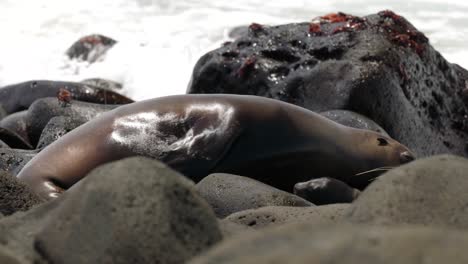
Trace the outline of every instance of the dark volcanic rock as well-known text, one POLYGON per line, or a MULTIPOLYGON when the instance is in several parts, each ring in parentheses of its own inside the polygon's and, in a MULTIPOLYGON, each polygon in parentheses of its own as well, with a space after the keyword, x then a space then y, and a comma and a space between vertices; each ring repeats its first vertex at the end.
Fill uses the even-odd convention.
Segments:
POLYGON ((27 111, 25 110, 26 111, 22 111, 14 113, 5 117, 5 118, 0 121, 0 127, 5 128, 15 133, 20 136, 23 140, 29 143, 29 139, 27 131, 26 120, 27 111))
POLYGON ((392 170, 382 175, 367 188, 351 206, 348 219, 360 223, 393 225, 398 224, 438 225, 447 227, 468 229, 468 211, 466 210, 468 203, 468 160, 464 158, 446 155, 442 155, 416 161, 392 170))
POLYGON ((47 124, 43 129, 36 148, 38 149, 42 149, 49 145, 67 133, 84 123, 83 119, 74 119, 70 117, 62 116, 58 116, 51 118, 47 124))
POLYGON ((77 59, 85 61, 92 63, 98 60, 111 48, 118 42, 103 35, 94 34, 83 37, 73 44, 66 52, 67 56, 71 59, 77 59))
POLYGON ((216 218, 208 204, 198 195, 191 181, 157 161, 146 158, 137 157, 106 164, 94 170, 82 181, 66 193, 63 201, 53 213, 45 227, 36 239, 36 249, 51 263, 183 263, 206 249, 221 239, 221 235, 216 218))
POLYGON ((308 181, 295 184, 293 193, 316 205, 320 205, 338 203, 350 203, 356 199, 360 193, 360 191, 351 187, 345 183, 341 181, 331 178, 319 178, 308 181))
POLYGON ((331 110, 329 111, 319 113, 319 114, 331 120, 343 125, 355 128, 369 130, 377 132, 382 134, 386 136, 389 136, 385 130, 372 120, 360 114, 356 113, 352 111, 344 110, 331 110))
POLYGON ((28 131, 30 139, 33 144, 37 143, 42 132, 45 127, 52 118, 58 116, 65 116, 70 118, 73 124, 82 124, 92 119, 105 112, 113 109, 117 107, 116 105, 105 105, 75 101, 65 106, 60 103, 56 98, 46 98, 38 100, 32 104, 28 111, 27 120, 28 131))
POLYGON ((197 184, 197 189, 200 194, 212 207, 216 215, 221 218, 236 212, 267 206, 312 206, 312 204, 297 196, 280 190, 255 180, 245 177, 230 174, 216 173, 206 177, 197 184))
POLYGON ((0 171, 7 172, 15 176, 37 153, 35 150, 26 150, 6 148, 0 148, 0 171))
POLYGON ((444 153, 467 155, 468 129, 468 103, 464 103, 462 97, 468 78, 468 72, 460 67, 449 63, 430 45, 427 38, 402 17, 390 11, 385 11, 361 18, 339 13, 319 18, 310 23, 301 23, 276 26, 251 25, 248 34, 238 36, 237 40, 205 55, 197 62, 187 93, 225 93, 250 94, 269 97, 296 104, 317 112, 338 109, 352 110, 370 118, 382 126, 392 137, 413 149, 420 156, 444 153))
POLYGON ((297 207, 275 206, 271 206, 248 210, 243 211, 232 214, 225 218, 223 221, 228 221, 254 228, 259 229, 267 227, 283 225, 289 223, 311 222, 316 223, 330 223, 341 222, 347 209, 349 208, 350 204, 332 204, 334 205, 329 205, 309 207, 297 207))
POLYGON ((239 237, 221 243, 205 254, 190 262, 192 264, 200 264, 253 263, 257 264, 276 263, 290 263, 294 264, 305 263, 349 264, 362 263, 385 264, 400 263, 404 264, 425 263, 452 263, 457 264, 468 263, 468 254, 466 250, 468 243, 468 233, 451 230, 439 229, 430 229, 426 227, 376 227, 345 225, 318 225, 314 223, 301 223, 272 229, 247 236, 239 237))
POLYGON ((0 88, 0 109, 2 109, 8 114, 28 109, 33 102, 38 99, 48 97, 61 97, 65 100, 70 99, 73 103, 75 100, 103 104, 121 104, 132 103, 134 101, 116 92, 104 89, 87 84, 81 83, 56 81, 40 80, 36 80, 10 85, 0 88))
POLYGON ((29 188, 21 182, 16 179, 16 177, 5 172, 0 171, 0 213, 4 215, 10 215, 18 211, 23 211, 28 210, 34 206, 43 202, 41 199, 31 192, 29 188))

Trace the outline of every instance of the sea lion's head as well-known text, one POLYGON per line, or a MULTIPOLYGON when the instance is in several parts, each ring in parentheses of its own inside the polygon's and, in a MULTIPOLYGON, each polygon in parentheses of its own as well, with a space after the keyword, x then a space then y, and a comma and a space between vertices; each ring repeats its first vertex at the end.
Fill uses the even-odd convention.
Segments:
POLYGON ((359 157, 358 161, 355 159, 357 171, 349 180, 349 184, 353 187, 360 189, 365 188, 374 179, 381 174, 393 168, 412 161, 417 157, 405 146, 394 139, 372 131, 362 130, 356 130, 353 136, 354 148, 352 152, 354 157, 359 157))

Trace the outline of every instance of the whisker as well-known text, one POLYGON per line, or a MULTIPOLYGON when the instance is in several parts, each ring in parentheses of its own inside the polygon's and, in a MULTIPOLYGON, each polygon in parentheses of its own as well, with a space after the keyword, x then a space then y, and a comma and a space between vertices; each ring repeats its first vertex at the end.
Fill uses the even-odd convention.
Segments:
POLYGON ((392 169, 395 167, 380 167, 378 168, 377 168, 370 170, 362 172, 355 174, 355 176, 358 176, 366 174, 373 172, 380 171, 387 171, 392 169))

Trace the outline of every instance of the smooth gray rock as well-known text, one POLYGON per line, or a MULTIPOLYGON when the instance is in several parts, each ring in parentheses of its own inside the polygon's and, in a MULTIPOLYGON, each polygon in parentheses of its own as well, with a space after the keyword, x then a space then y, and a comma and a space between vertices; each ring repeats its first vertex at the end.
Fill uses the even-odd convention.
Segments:
POLYGON ((199 193, 212 207, 217 217, 223 218, 233 213, 249 209, 259 208, 266 206, 312 206, 313 204, 297 196, 278 189, 250 178, 230 174, 216 173, 208 176, 201 180, 196 186, 199 193))
POLYGON ((468 159, 447 155, 441 155, 415 161, 387 172, 375 180, 353 203, 347 218, 351 221, 360 223, 393 225, 398 224, 414 224, 431 226, 435 225, 455 228, 468 229, 468 159))
POLYGON ((183 263, 221 240, 221 235, 216 218, 210 207, 197 193, 192 182, 156 160, 140 157, 134 157, 102 165, 94 170, 83 180, 68 191, 59 207, 36 238, 36 248, 50 263, 183 263))
POLYGON ((342 221, 344 214, 349 207, 349 204, 332 204, 334 205, 329 205, 309 207, 296 207, 274 206, 264 207, 256 209, 247 210, 229 215, 222 221, 228 221, 240 224, 257 229, 262 229, 266 227, 279 226, 289 223, 313 222, 314 223, 333 223, 342 221))
POLYGON ((318 225, 314 223, 301 223, 267 230, 258 233, 235 238, 221 243, 208 252, 194 259, 190 264, 204 264, 253 263, 257 264, 276 263, 306 264, 311 263, 344 264, 370 263, 375 264, 390 264, 399 263, 403 264, 426 263, 446 263, 461 264, 468 263, 468 233, 445 229, 433 229, 425 227, 374 227, 354 225, 318 225))

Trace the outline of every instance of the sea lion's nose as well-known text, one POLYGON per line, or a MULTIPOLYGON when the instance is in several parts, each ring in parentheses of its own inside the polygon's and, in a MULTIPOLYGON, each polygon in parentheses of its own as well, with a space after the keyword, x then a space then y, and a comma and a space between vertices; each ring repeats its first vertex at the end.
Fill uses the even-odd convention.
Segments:
POLYGON ((415 158, 413 154, 408 151, 405 151, 400 154, 400 161, 403 163, 407 163, 411 161, 415 160, 415 158))

